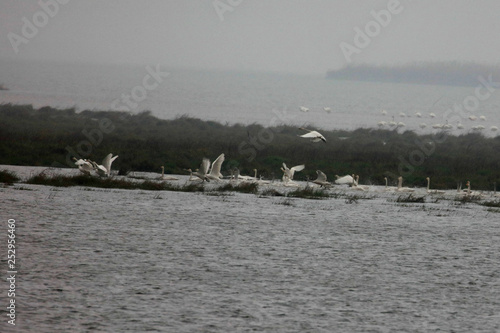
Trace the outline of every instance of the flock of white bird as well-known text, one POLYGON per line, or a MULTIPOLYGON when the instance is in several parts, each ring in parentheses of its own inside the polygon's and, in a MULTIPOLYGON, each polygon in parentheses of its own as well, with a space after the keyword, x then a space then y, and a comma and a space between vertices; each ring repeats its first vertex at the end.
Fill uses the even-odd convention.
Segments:
MULTIPOLYGON (((222 181, 224 177, 221 172, 222 165, 225 159, 224 153, 222 153, 212 162, 207 158, 203 158, 200 167, 194 171, 190 169, 186 169, 190 174, 189 181, 201 180, 201 182, 222 181)), ((109 177, 111 174, 111 167, 113 162, 119 156, 109 153, 100 164, 88 159, 77 159, 73 157, 75 164, 81 172, 87 175, 91 175, 95 174, 102 177, 109 177)), ((341 176, 335 175, 334 185, 348 185, 352 190, 369 191, 376 187, 359 184, 359 175, 352 175, 341 176)), ((281 185, 288 187, 299 187, 300 185, 293 181, 295 173, 305 169, 305 164, 294 166, 290 168, 283 162, 281 170, 283 172, 281 185)), ((255 182, 260 185, 275 183, 258 178, 256 169, 253 177, 249 176, 240 175, 238 168, 231 170, 230 181, 237 182, 241 181, 248 182, 255 182)), ((402 186, 403 179, 400 175, 397 187, 392 187, 388 186, 388 179, 385 177, 385 187, 381 189, 377 187, 376 191, 395 192, 414 192, 414 189, 402 186)), ((313 142, 318 142, 322 141, 326 143, 325 137, 317 131, 311 130, 301 127, 301 129, 308 132, 299 136, 303 138, 309 139, 313 142)), ((334 184, 328 182, 326 174, 320 170, 316 170, 317 178, 311 182, 320 186, 320 187, 327 188, 334 184)), ((472 192, 470 188, 470 182, 467 181, 467 190, 456 189, 461 193, 468 195, 482 196, 480 192, 472 192)), ((427 176, 427 194, 444 194, 446 191, 430 190, 430 178, 427 176)), ((164 174, 164 166, 161 166, 162 174, 159 180, 178 180, 178 178, 164 174)))
MULTIPOLYGON (((449 131, 456 129, 457 130, 463 130, 467 128, 461 121, 457 121, 456 125, 449 124, 447 120, 444 124, 437 122, 428 124, 424 122, 419 123, 418 127, 423 130, 423 129, 430 128, 438 130, 449 131)), ((392 120, 382 120, 376 123, 379 128, 387 128, 394 129, 407 127, 406 125, 402 120, 404 119, 395 120, 396 115, 392 115, 392 120)), ((422 118, 428 118, 432 119, 436 118, 436 113, 431 112, 426 115, 420 112, 415 112, 413 117, 422 118)), ((486 122, 487 120, 486 116, 482 115, 478 116, 474 115, 470 115, 466 120, 473 122, 477 120, 486 122)), ((481 124, 478 124, 470 127, 471 130, 479 132, 487 129, 487 127, 481 124)), ((498 126, 493 125, 489 126, 489 130, 494 133, 499 130, 498 126)), ((310 108, 300 105, 299 110, 303 112, 310 112, 310 108)), ((401 118, 411 117, 412 116, 403 112, 399 112, 398 117, 401 118)), ((323 107, 323 110, 329 114, 333 110, 329 107, 323 107)), ((386 110, 382 110, 381 114, 385 116, 389 115, 386 110)))
MULTIPOLYGON (((429 125, 425 122, 421 122, 418 126, 422 129, 429 127, 437 130, 450 131, 455 129, 460 130, 465 129, 465 125, 460 121, 457 121, 456 125, 449 124, 447 120, 444 124, 437 122, 429 125)), ((378 128, 401 128, 406 126, 405 122, 399 121, 395 121, 395 117, 396 116, 392 115, 392 120, 388 121, 382 120, 377 123, 378 128)), ((417 112, 413 115, 418 118, 423 118, 427 117, 431 119, 436 118, 436 114, 432 112, 426 116, 420 112, 417 112)), ((479 116, 471 115, 468 118, 469 121, 474 122, 477 120, 484 121, 488 119, 483 115, 479 116)), ((480 124, 469 127, 472 131, 482 131, 486 129, 486 126, 480 124)), ((408 115, 401 111, 398 115, 400 118, 411 117, 411 115, 408 115)), ((493 125, 489 128, 491 132, 498 132, 498 127, 493 125)), ((382 110, 381 113, 382 115, 387 116, 388 114, 386 110, 382 110)))

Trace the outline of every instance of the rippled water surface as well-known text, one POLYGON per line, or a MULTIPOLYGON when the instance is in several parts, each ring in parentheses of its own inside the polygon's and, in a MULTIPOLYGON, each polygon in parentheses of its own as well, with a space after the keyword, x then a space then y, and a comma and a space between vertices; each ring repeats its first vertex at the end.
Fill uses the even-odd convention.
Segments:
MULTIPOLYGON (((5 310, 0 328, 1 332, 262 332, 494 332, 500 330, 500 214, 497 209, 475 204, 428 197, 425 203, 396 203, 397 194, 376 192, 358 193, 335 189, 346 195, 324 200, 298 199, 235 193, 218 194, 131 190, 109 190, 78 187, 68 188, 17 184, 0 188, 0 205, 4 231, 0 236, 1 244, 6 244, 6 220, 12 218, 16 219, 18 272, 17 277, 17 324, 15 329, 6 325, 5 310)), ((5 255, 1 258, 2 276, 6 274, 5 255)))

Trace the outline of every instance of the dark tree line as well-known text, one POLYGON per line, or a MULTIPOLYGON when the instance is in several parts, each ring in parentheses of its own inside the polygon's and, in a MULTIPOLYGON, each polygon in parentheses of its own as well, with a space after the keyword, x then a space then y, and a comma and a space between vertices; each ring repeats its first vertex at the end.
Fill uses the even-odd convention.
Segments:
POLYGON ((165 166, 165 173, 186 174, 186 168, 197 169, 203 156, 213 160, 223 152, 226 157, 223 167, 223 174, 229 175, 231 169, 239 168, 241 173, 252 175, 255 167, 264 178, 281 178, 280 167, 284 161, 288 166, 305 164, 307 169, 296 174, 295 178, 301 180, 316 178, 316 170, 322 170, 332 181, 335 175, 359 174, 361 183, 383 185, 385 176, 393 186, 399 175, 404 175, 404 186, 426 186, 426 177, 431 177, 433 188, 455 188, 458 182, 466 183, 469 179, 474 189, 492 190, 495 182, 500 185, 500 137, 490 138, 474 133, 458 136, 449 136, 445 134, 420 136, 410 130, 402 133, 393 130, 361 129, 350 131, 321 131, 328 142, 313 143, 297 136, 304 133, 295 127, 285 125, 267 128, 257 124, 246 125, 227 125, 183 116, 170 120, 157 119, 147 111, 136 115, 113 111, 87 111, 77 112, 73 109, 60 110, 48 107, 36 109, 29 105, 15 105, 5 104, 0 106, 0 164, 66 167, 75 167, 70 157, 87 158, 100 162, 104 156, 111 152, 119 157, 112 166, 123 174, 129 171, 160 171, 160 166, 165 166))

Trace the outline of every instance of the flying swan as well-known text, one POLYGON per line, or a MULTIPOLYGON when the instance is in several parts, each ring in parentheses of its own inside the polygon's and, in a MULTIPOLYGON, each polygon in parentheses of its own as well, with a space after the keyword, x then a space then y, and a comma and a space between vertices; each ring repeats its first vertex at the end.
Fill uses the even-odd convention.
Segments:
POLYGON ((298 128, 307 131, 309 131, 310 132, 302 135, 300 135, 300 137, 307 138, 312 138, 312 142, 317 142, 322 141, 326 143, 326 140, 324 136, 320 133, 316 131, 307 129, 302 127, 298 128))
POLYGON ((108 177, 110 174, 111 170, 111 166, 113 162, 118 156, 119 155, 115 156, 112 155, 114 154, 110 153, 102 160, 102 165, 98 165, 96 162, 92 161, 91 162, 93 165, 95 170, 99 176, 104 177, 108 177))
POLYGON ((284 173, 282 178, 283 180, 283 182, 288 182, 289 180, 293 180, 294 173, 297 172, 302 171, 305 167, 305 165, 301 165, 295 166, 291 168, 288 168, 285 163, 283 163, 283 167, 281 169, 283 172, 284 173))
POLYGON ((320 187, 326 187, 332 184, 327 181, 327 177, 322 171, 318 170, 316 171, 317 175, 317 178, 311 182, 320 185, 320 187))

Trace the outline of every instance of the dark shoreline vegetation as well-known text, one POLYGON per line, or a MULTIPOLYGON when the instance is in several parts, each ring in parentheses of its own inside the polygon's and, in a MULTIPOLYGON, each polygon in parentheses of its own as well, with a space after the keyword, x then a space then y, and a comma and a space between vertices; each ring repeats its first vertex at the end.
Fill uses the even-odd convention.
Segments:
POLYGON ((500 77, 500 67, 473 63, 449 62, 423 62, 397 66, 380 66, 364 64, 356 65, 348 65, 340 69, 328 71, 325 77, 329 79, 364 81, 384 82, 407 83, 445 85, 462 86, 475 86, 481 83, 477 77, 482 76, 486 81, 490 75, 496 83, 500 77))
POLYGON ((280 170, 283 161, 289 166, 305 164, 307 169, 295 174, 296 180, 316 179, 316 170, 322 170, 332 182, 335 175, 360 174, 360 184, 384 185, 387 176, 390 185, 395 185, 400 174, 404 176, 404 186, 426 187, 426 177, 430 177, 432 189, 453 189, 469 180, 473 190, 493 190, 495 183, 500 185, 500 137, 487 138, 477 133, 453 136, 442 133, 435 135, 418 135, 411 131, 399 132, 395 130, 368 129, 321 131, 328 142, 313 143, 297 136, 303 133, 294 126, 284 125, 269 127, 253 124, 245 126, 240 124, 228 125, 183 116, 170 120, 157 119, 147 111, 135 115, 114 111, 86 111, 78 112, 74 109, 57 109, 46 106, 36 110, 30 105, 2 104, 0 108, 0 164, 12 165, 66 167, 76 168, 71 160, 73 156, 99 161, 110 152, 120 156, 112 165, 122 176, 131 171, 160 172, 160 166, 165 165, 165 173, 186 174, 185 168, 198 169, 203 156, 212 160, 222 153, 226 156, 222 169, 223 175, 229 175, 232 168, 239 167, 241 174, 253 175, 254 168, 266 179, 280 179, 282 174, 280 170))

